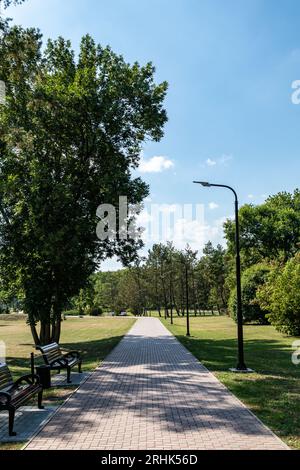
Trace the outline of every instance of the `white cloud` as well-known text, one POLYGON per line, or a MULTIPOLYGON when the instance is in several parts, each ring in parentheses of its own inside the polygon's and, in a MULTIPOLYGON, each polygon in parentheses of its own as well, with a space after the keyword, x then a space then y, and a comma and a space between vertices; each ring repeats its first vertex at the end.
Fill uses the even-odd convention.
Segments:
POLYGON ((218 204, 214 202, 210 202, 209 205, 208 203, 209 209, 213 210, 218 208, 219 206, 218 204))
POLYGON ((254 194, 251 193, 247 195, 247 199, 248 199, 252 202, 250 203, 260 204, 264 202, 267 198, 268 197, 267 194, 260 194, 262 195, 254 194))
POLYGON ((220 157, 219 162, 222 165, 227 165, 227 163, 233 159, 233 156, 229 154, 224 154, 220 157))
POLYGON ((158 207, 160 212, 165 214, 174 213, 175 213, 177 208, 176 204, 160 204, 158 207))
POLYGON ((197 250, 199 255, 201 256, 203 248, 208 241, 212 242, 215 247, 218 243, 224 247, 226 246, 226 241, 224 237, 224 232, 223 225, 227 219, 233 219, 233 215, 228 217, 222 217, 217 219, 210 224, 200 220, 195 220, 189 221, 184 218, 177 221, 177 223, 174 228, 174 234, 172 240, 176 248, 180 249, 184 249, 187 243, 190 245, 193 250, 197 250), (185 236, 181 236, 183 232, 185 236))
POLYGON ((212 158, 208 158, 206 161, 206 165, 211 167, 216 166, 227 166, 228 162, 232 160, 233 158, 234 157, 230 154, 222 154, 221 157, 213 159, 212 158))
POLYGON ((156 173, 164 171, 174 167, 174 162, 170 159, 164 156, 153 156, 152 158, 148 159, 148 160, 143 157, 142 156, 141 161, 138 170, 142 173, 156 173))
POLYGON ((215 247, 218 243, 225 247, 226 243, 224 236, 223 224, 228 219, 233 219, 233 216, 217 218, 210 223, 206 222, 204 218, 204 212, 200 210, 196 214, 196 218, 190 219, 188 212, 175 215, 180 206, 164 204, 160 204, 156 206, 156 210, 150 212, 142 211, 138 218, 138 224, 144 228, 142 237, 146 247, 151 248, 152 244, 161 242, 165 243, 169 240, 173 241, 175 247, 182 250, 188 242, 192 249, 197 250, 201 254, 203 247, 208 241, 212 242, 215 247))

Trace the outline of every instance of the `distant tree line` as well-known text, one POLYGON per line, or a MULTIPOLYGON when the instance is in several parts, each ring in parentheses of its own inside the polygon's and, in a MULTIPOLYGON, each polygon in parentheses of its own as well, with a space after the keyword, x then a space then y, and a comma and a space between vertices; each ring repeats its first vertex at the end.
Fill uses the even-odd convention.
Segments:
MULTIPOLYGON (((129 309, 132 313, 141 315, 150 310, 157 310, 159 315, 168 317, 172 314, 182 316, 186 314, 187 308, 196 315, 209 312, 222 314, 227 313, 236 319, 235 261, 234 263, 235 249, 234 242, 235 228, 233 220, 227 220, 224 226, 227 248, 218 245, 214 248, 211 242, 206 244, 201 257, 188 246, 183 250, 176 249, 171 242, 164 244, 155 244, 149 252, 147 257, 135 264, 130 268, 114 272, 99 272, 90 277, 90 288, 81 292, 81 299, 88 298, 88 308, 96 307, 102 310, 112 310, 117 313, 124 309, 129 309)), ((300 335, 300 193, 298 189, 293 194, 282 192, 270 197, 261 205, 245 204, 240 210, 243 316, 244 322, 255 322, 261 324, 271 323, 280 331, 289 334, 300 335)), ((78 296, 74 301, 78 303, 78 296)))
POLYGON ((228 295, 228 290, 225 284, 226 274, 225 250, 219 245, 214 249, 210 242, 205 246, 204 255, 201 260, 197 260, 197 253, 187 246, 185 250, 176 250, 171 242, 164 244, 155 244, 149 252, 147 258, 135 263, 132 267, 114 272, 100 272, 93 275, 90 279, 90 286, 81 292, 73 301, 73 306, 78 306, 82 298, 88 311, 96 307, 102 310, 111 310, 117 313, 127 308, 134 314, 141 315, 150 310, 157 310, 160 316, 168 317, 173 313, 181 316, 185 315, 187 307, 192 309, 195 314, 201 314, 205 310, 225 312, 228 295))

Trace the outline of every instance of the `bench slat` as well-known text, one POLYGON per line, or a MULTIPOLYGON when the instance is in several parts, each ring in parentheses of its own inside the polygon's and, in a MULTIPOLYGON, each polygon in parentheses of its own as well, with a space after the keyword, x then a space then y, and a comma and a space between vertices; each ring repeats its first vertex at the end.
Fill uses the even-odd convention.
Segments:
POLYGON ((44 359, 46 363, 50 363, 57 359, 61 357, 62 355, 59 345, 56 343, 51 343, 51 344, 43 346, 40 346, 39 348, 43 355, 44 359))
POLYGON ((7 365, 5 364, 0 364, 0 390, 13 384, 13 379, 10 371, 7 365))
POLYGON ((38 407, 42 409, 42 394, 43 390, 42 386, 35 375, 31 375, 29 374, 21 377, 17 382, 13 382, 12 374, 6 364, 0 364, 0 392, 4 392, 0 401, 0 410, 8 410, 9 414, 9 435, 12 436, 16 434, 13 431, 15 411, 35 395, 38 394, 38 407))

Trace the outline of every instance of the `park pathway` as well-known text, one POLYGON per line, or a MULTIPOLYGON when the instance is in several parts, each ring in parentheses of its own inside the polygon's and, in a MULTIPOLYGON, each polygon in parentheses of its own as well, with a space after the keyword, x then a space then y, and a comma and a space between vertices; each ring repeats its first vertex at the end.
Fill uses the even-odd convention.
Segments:
POLYGON ((251 413, 189 352, 178 341, 156 318, 140 318, 117 346, 79 389, 72 395, 28 445, 26 449, 206 449, 286 449, 285 444, 280 440, 251 413))

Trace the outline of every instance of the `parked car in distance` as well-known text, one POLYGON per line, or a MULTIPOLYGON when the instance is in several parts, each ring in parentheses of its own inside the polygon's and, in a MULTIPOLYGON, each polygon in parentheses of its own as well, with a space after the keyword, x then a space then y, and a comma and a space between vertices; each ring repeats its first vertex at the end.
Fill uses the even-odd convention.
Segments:
POLYGON ((126 311, 121 311, 119 315, 120 316, 127 316, 127 315, 126 311))

